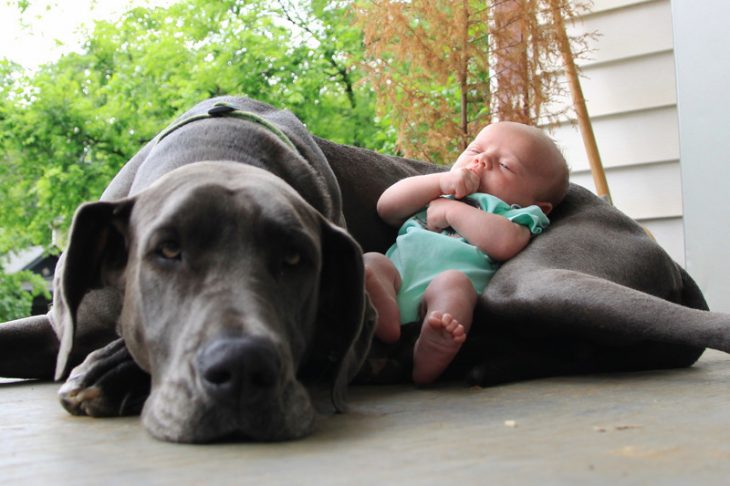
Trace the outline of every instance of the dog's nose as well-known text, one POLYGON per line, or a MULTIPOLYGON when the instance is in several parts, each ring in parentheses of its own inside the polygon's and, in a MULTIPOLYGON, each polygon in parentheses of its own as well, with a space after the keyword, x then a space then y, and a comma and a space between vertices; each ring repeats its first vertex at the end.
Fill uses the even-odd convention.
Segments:
POLYGON ((265 339, 253 337, 229 337, 215 340, 204 347, 198 354, 198 368, 203 386, 214 399, 225 401, 236 401, 251 402, 259 400, 274 392, 278 382, 281 366, 281 362, 272 343, 265 339))

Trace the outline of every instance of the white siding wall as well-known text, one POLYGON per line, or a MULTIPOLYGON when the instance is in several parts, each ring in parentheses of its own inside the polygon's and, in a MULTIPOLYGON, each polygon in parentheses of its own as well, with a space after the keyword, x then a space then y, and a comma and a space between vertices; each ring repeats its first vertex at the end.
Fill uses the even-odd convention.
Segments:
POLYGON ((730 3, 726 0, 672 0, 677 75, 679 122, 681 148, 686 258, 686 266, 703 291, 711 309, 730 313, 730 252, 728 245, 730 238, 730 225, 728 221, 728 192, 730 177, 730 139, 728 135, 728 109, 730 105, 730 58, 727 51, 728 20, 730 16, 730 3))
MULTIPOLYGON (((591 44, 594 49, 589 59, 581 62, 583 76, 581 82, 614 204, 652 232, 657 240, 677 262, 684 264, 684 241, 682 215, 682 193, 679 158, 678 126, 671 10, 670 0, 595 0, 593 10, 573 29, 599 32, 600 36, 591 44)), ((595 191, 581 137, 576 126, 566 123, 553 128, 552 134, 564 150, 572 169, 571 181, 595 191)))

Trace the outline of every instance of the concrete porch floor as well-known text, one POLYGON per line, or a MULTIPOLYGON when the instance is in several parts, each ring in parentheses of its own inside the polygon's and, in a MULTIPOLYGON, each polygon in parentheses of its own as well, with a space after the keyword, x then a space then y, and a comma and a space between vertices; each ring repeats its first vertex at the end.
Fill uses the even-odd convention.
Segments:
POLYGON ((286 443, 263 444, 247 443, 196 446, 162 443, 150 437, 142 428, 138 418, 102 419, 70 417, 56 401, 57 383, 0 382, 0 484, 288 484, 550 484, 729 484, 730 472, 730 356, 709 350, 692 369, 547 379, 482 389, 451 385, 423 391, 405 386, 355 387, 350 392, 351 413, 322 418, 315 433, 307 439, 286 443))

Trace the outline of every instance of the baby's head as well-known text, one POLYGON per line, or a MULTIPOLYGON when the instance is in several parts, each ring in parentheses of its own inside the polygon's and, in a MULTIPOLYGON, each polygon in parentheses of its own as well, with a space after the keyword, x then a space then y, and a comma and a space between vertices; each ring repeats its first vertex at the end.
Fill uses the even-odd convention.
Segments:
POLYGON ((567 192, 569 169, 563 155, 550 137, 536 127, 513 122, 500 122, 489 125, 483 129, 465 152, 457 161, 452 169, 466 167, 480 167, 481 175, 479 191, 494 195, 508 203, 522 206, 537 205, 547 214, 561 202, 567 192))

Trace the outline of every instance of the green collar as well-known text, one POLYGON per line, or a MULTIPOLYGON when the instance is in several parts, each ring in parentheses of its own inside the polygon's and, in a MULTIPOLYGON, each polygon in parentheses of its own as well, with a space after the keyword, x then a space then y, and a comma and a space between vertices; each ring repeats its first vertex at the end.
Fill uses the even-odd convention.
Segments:
POLYGON ((298 152, 298 150, 289 137, 278 127, 259 115, 253 112, 241 110, 225 102, 216 102, 214 106, 205 113, 197 114, 181 120, 171 126, 159 135, 156 143, 159 144, 159 142, 171 133, 181 127, 195 121, 206 119, 224 117, 232 117, 256 123, 265 128, 280 139, 286 145, 293 150, 298 152))

